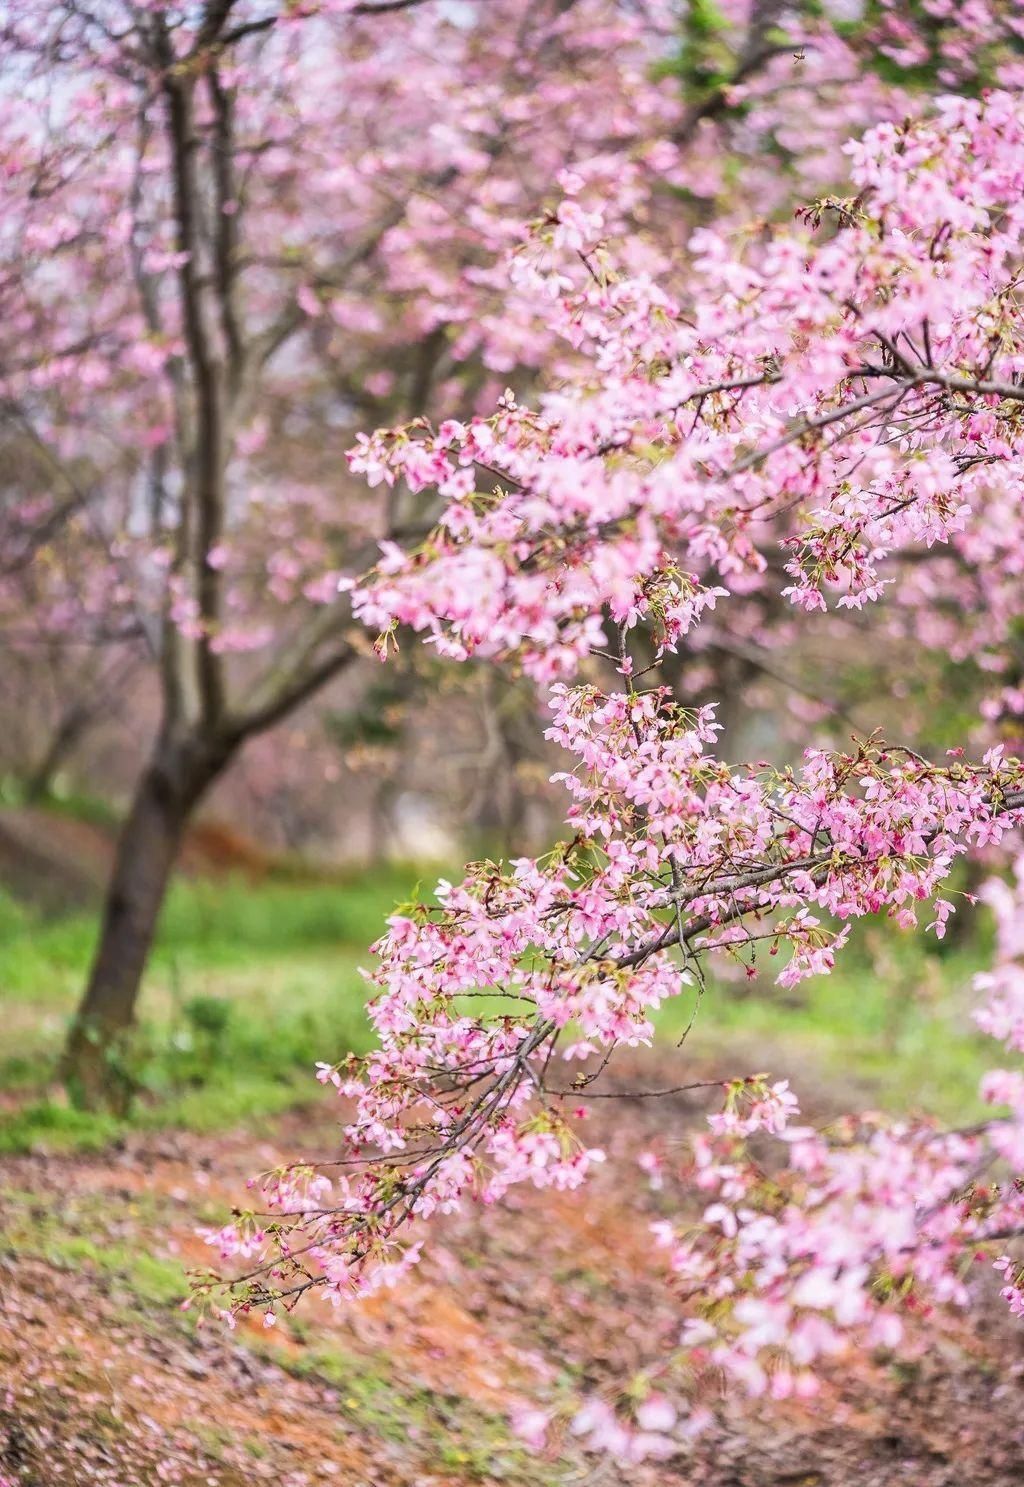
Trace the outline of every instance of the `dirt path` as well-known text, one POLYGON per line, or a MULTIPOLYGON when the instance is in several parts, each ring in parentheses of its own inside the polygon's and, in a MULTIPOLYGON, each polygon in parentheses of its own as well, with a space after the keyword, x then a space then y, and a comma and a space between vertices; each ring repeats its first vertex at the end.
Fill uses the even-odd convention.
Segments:
POLYGON ((194 1230, 221 1217, 241 1197, 245 1177, 284 1158, 330 1151, 332 1108, 284 1119, 270 1143, 246 1135, 141 1137, 97 1156, 19 1158, 5 1163, 0 1180, 0 1487, 124 1487, 342 1483, 354 1487, 466 1487, 470 1484, 704 1484, 708 1487, 1018 1487, 1024 1480, 1024 1335, 987 1304, 970 1324, 934 1333, 911 1363, 862 1358, 834 1375, 814 1404, 760 1413, 735 1401, 717 1402, 721 1421, 687 1453, 667 1463, 623 1470, 584 1455, 568 1431, 546 1457, 523 1451, 507 1421, 514 1404, 561 1405, 568 1417, 582 1394, 613 1394, 673 1345, 679 1321, 648 1238, 653 1201, 632 1159, 657 1134, 670 1139, 701 1116, 698 1105, 678 1100, 594 1102, 593 1135, 615 1157, 583 1195, 519 1194, 502 1210, 448 1220, 417 1273, 398 1293, 339 1312, 315 1300, 277 1328, 197 1329, 180 1309, 182 1266, 209 1259, 194 1230))

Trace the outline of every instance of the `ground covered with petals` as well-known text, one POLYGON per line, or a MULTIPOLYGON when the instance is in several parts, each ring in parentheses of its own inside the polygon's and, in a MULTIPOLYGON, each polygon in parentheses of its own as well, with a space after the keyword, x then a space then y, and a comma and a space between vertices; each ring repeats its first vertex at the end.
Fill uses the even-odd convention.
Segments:
MULTIPOLYGON (((133 1135, 103 1153, 9 1157, 0 1174, 0 1478, 5 1487, 48 1487, 278 1483, 285 1487, 323 1482, 418 1487, 479 1483, 707 1483, 711 1487, 880 1487, 909 1482, 915 1487, 1006 1486, 1024 1480, 1024 1346, 986 1267, 978 1267, 979 1303, 968 1322, 926 1323, 908 1356, 857 1355, 829 1374, 817 1399, 759 1408, 747 1401, 706 1396, 715 1418, 704 1434, 669 1459, 625 1466, 595 1452, 571 1425, 583 1404, 614 1404, 671 1350, 680 1319, 648 1230, 660 1203, 635 1159, 652 1146, 680 1139, 701 1123, 706 1106, 700 1092, 659 1101, 593 1100, 588 1123, 613 1160, 579 1193, 515 1192, 500 1215, 476 1210, 441 1220, 437 1241, 397 1290, 339 1310, 312 1302, 270 1329, 243 1321, 235 1332, 195 1324, 179 1307, 185 1265, 203 1263, 207 1253, 195 1231, 243 1197, 245 1177, 286 1157, 330 1153, 337 1110, 329 1101, 283 1119, 266 1138, 240 1131, 214 1138, 172 1133, 133 1135), (549 1418, 544 1448, 532 1451, 521 1440, 537 1410, 549 1418)), ((776 1056, 775 1069, 799 1076, 811 1117, 822 1122, 858 1098, 855 1091, 815 1087, 807 1071, 784 1069, 776 1056)), ((678 1072, 678 1059, 661 1052, 629 1059, 615 1074, 621 1089, 678 1072)))

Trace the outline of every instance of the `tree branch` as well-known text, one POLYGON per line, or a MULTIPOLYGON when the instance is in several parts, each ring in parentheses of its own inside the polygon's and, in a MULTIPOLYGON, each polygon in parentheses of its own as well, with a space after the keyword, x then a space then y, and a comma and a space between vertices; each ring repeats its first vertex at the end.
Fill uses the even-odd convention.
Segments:
MULTIPOLYGON (((195 508, 195 531, 183 513, 178 559, 184 563, 191 540, 201 631, 196 647, 198 688, 203 719, 208 726, 216 726, 225 707, 223 661, 210 645, 221 621, 222 580, 208 556, 222 536, 225 512, 225 474, 226 460, 225 391, 222 361, 206 318, 203 289, 200 280, 200 231, 201 193, 195 161, 199 146, 194 117, 194 80, 175 67, 173 51, 165 29, 159 31, 159 47, 164 69, 163 89, 168 109, 168 129, 173 177, 177 246, 181 258, 178 279, 187 350, 195 392, 196 432, 187 479, 187 496, 195 508)), ((210 10, 225 17, 230 4, 224 3, 210 10)))
POLYGON ((271 665, 254 687, 245 710, 225 719, 225 732, 237 742, 270 728, 311 697, 325 684, 343 671, 358 658, 360 651, 341 635, 341 628, 350 617, 347 602, 343 607, 340 603, 326 608, 271 665))

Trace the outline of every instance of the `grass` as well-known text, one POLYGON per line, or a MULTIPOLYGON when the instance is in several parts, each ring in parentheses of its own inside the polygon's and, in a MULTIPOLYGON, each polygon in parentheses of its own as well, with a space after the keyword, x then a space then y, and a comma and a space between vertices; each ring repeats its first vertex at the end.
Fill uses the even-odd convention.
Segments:
MULTIPOLYGON (((177 882, 170 893, 141 1000, 143 1019, 125 1061, 140 1093, 130 1121, 134 1126, 179 1125, 201 1130, 258 1122, 317 1093, 311 1071, 316 1060, 367 1048, 370 1036, 360 966, 369 963, 367 945, 380 935, 387 913, 416 889, 418 873, 398 867, 331 881, 177 882)), ((16 1108, 0 1117, 0 1152, 43 1146, 54 1149, 99 1147, 117 1133, 117 1122, 69 1109, 62 1101, 37 1097, 51 1085, 64 1033, 86 974, 98 924, 92 914, 46 921, 0 896, 0 984, 6 1031, 0 1062, 0 1090, 13 1095, 16 1108)))
MULTIPOLYGON (((971 989, 972 976, 986 962, 987 925, 971 938, 947 946, 922 933, 908 934, 883 925, 855 926, 849 947, 838 957, 835 971, 782 994, 767 973, 753 983, 719 980, 710 984, 685 1043, 689 1057, 741 1074, 766 1068, 789 1076, 799 1091, 801 1083, 837 1088, 838 1096, 892 1112, 925 1112, 950 1120, 975 1118, 984 1108, 976 1093, 981 1074, 999 1060, 999 1048, 975 1029, 969 1013, 978 1001, 971 989)), ((679 1041, 693 1013, 693 998, 688 996, 664 1007, 657 1021, 663 1038, 679 1041)))
POLYGON ((353 1354, 333 1343, 320 1342, 307 1346, 297 1355, 268 1344, 262 1350, 267 1358, 298 1377, 316 1379, 337 1391, 339 1413, 347 1425, 380 1441, 385 1451, 388 1444, 419 1456, 426 1469, 446 1468, 458 1471, 461 1480, 488 1482, 508 1480, 526 1487, 540 1487, 551 1480, 549 1465, 530 1453, 511 1435, 507 1420, 460 1395, 440 1392, 413 1378, 402 1378, 389 1354, 353 1354))
POLYGON ((0 1253, 16 1259, 21 1255, 45 1260, 54 1269, 75 1272, 84 1270, 122 1284, 131 1295, 134 1304, 163 1309, 177 1308, 187 1294, 187 1283, 180 1261, 152 1254, 118 1239, 104 1227, 110 1213, 110 1204, 101 1194, 57 1208, 44 1205, 37 1195, 0 1188, 0 1210, 5 1218, 0 1240, 0 1253))
MULTIPOLYGON (((394 904, 415 894, 420 872, 398 866, 331 881, 177 881, 169 897, 142 998, 143 1022, 128 1055, 128 1070, 139 1089, 132 1126, 182 1126, 202 1131, 241 1125, 255 1127, 314 1094, 313 1064, 367 1048, 370 1036, 360 967, 394 904)), ((741 1072, 767 1067, 803 1081, 836 1082, 863 1103, 895 1110, 923 1109, 949 1119, 975 1115, 978 1077, 991 1060, 992 1044, 972 1032, 970 978, 985 956, 984 937, 948 945, 866 924, 858 927, 834 974, 782 995, 767 974, 754 983, 719 980, 710 986, 679 1058, 681 1075, 694 1068, 741 1072)), ((82 985, 97 929, 94 915, 44 920, 0 896, 0 988, 6 1025, 0 1062, 0 1094, 12 1108, 0 1116, 0 1152, 33 1148, 99 1148, 119 1132, 117 1122, 72 1110, 59 1098, 47 1098, 65 1028, 82 985)), ((667 1005, 658 1021, 664 1041, 678 1041, 694 1010, 691 996, 667 1005)))

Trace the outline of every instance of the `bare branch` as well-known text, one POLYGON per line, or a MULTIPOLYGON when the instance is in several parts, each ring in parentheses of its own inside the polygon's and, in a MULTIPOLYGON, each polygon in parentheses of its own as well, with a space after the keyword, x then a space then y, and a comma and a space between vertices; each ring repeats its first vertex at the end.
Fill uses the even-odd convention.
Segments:
MULTIPOLYGON (((194 116, 194 80, 174 67, 174 56, 165 29, 159 32, 161 57, 165 67, 163 87, 168 109, 168 129, 172 163, 178 250, 181 258, 178 275, 187 349, 195 393, 196 435, 188 481, 189 494, 195 510, 195 531, 190 533, 188 519, 183 515, 178 562, 185 562, 190 541, 194 543, 192 558, 197 574, 197 595, 202 632, 196 646, 198 687, 203 715, 208 724, 217 724, 225 707, 223 663, 211 644, 221 621, 222 587, 220 572, 210 563, 210 554, 222 536, 225 512, 226 435, 224 370, 206 315, 200 277, 200 193, 196 159, 199 145, 194 116)), ((228 4, 213 8, 227 14, 228 4)))

